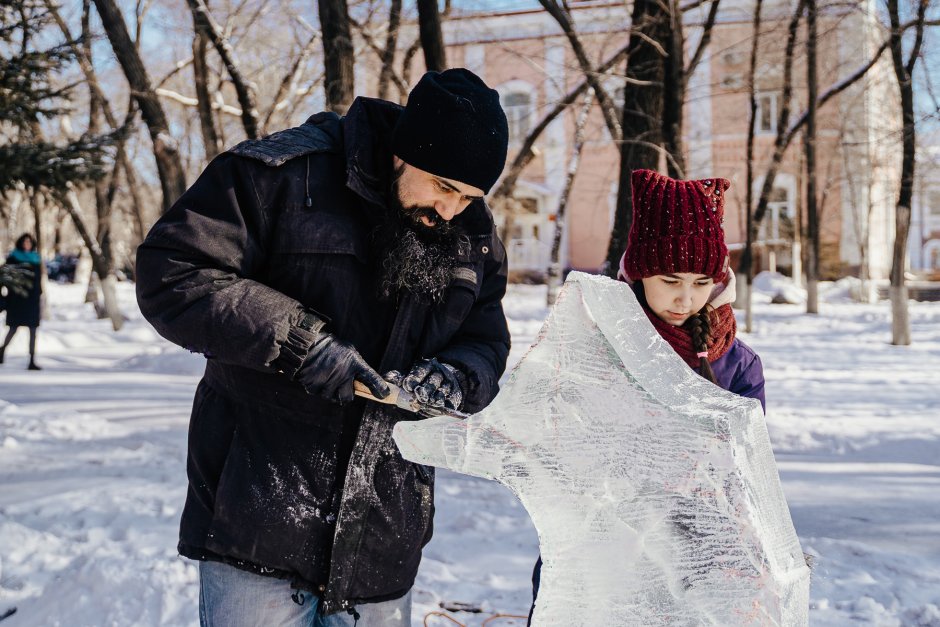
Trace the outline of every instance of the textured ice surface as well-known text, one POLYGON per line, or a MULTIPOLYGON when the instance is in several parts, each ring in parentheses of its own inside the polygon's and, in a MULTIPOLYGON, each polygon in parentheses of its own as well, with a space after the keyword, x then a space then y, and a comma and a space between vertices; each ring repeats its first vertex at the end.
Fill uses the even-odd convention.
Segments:
POLYGON ((405 458, 502 482, 518 495, 538 530, 544 567, 533 623, 537 626, 612 625, 807 625, 809 576, 783 494, 759 402, 728 393, 695 374, 654 330, 627 285, 601 277, 572 272, 537 339, 492 404, 465 422, 445 417, 398 424, 393 434, 405 458))

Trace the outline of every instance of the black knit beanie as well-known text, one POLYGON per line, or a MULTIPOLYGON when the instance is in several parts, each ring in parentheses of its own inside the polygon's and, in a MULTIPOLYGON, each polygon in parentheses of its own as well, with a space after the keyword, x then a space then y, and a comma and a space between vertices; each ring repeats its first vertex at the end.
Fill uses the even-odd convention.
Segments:
POLYGON ((497 180, 505 165, 508 142, 508 124, 496 91, 490 88, 475 74, 462 67, 438 72, 427 72, 410 93, 407 104, 394 129, 392 140, 392 149, 395 155, 410 165, 438 176, 458 181, 481 189, 486 193, 497 180))

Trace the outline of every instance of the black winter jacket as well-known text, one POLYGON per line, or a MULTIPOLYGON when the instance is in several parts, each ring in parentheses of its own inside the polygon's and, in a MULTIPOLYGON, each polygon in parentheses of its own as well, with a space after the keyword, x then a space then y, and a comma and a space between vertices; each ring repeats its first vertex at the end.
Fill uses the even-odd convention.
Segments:
POLYGON ((33 275, 27 293, 24 297, 9 288, 5 300, 0 297, 5 307, 0 307, 0 311, 6 308, 6 324, 10 327, 23 326, 33 328, 40 326, 41 316, 41 278, 42 268, 40 263, 26 262, 21 259, 22 253, 18 255, 15 251, 6 260, 6 265, 15 266, 31 271, 33 275))
POLYGON ((314 311, 329 321, 326 330, 353 344, 376 370, 408 369, 417 358, 434 356, 463 370, 470 382, 464 409, 476 412, 494 398, 509 350, 509 335, 501 303, 506 284, 506 256, 487 207, 479 200, 454 219, 472 241, 441 303, 431 304, 408 293, 384 301, 378 297, 377 228, 385 211, 391 171, 390 132, 402 108, 383 101, 359 98, 343 120, 333 114, 317 114, 299 127, 242 144, 213 160, 198 180, 155 225, 137 253, 138 299, 143 313, 163 337, 208 357, 205 374, 197 389, 190 423, 188 465, 189 491, 182 516, 179 549, 187 557, 222 561, 260 573, 290 579, 320 595, 324 613, 401 596, 413 586, 423 545, 432 537, 433 472, 402 459, 390 435, 395 422, 414 415, 359 399, 342 407, 307 394, 293 378, 313 339, 302 325, 305 312, 314 311))

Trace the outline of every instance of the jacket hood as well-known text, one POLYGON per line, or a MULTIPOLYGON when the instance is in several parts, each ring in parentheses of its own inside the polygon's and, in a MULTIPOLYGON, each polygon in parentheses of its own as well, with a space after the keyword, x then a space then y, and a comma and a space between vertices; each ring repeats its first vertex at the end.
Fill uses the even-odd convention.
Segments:
POLYGON ((374 98, 357 97, 354 101, 343 120, 343 129, 347 167, 347 185, 351 189, 368 200, 382 205, 386 204, 393 171, 391 143, 392 131, 404 108, 399 105, 374 98))

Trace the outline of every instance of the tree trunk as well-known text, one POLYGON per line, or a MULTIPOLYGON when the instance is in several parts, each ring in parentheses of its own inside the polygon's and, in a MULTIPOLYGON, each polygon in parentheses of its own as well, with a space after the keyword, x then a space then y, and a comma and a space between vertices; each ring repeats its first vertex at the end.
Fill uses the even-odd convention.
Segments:
MULTIPOLYGON (((93 101, 97 101, 101 112, 112 131, 122 128, 130 130, 135 113, 133 96, 129 103, 127 116, 122 125, 119 125, 108 100, 100 87, 92 60, 90 43, 92 39, 89 25, 91 0, 83 0, 82 17, 82 46, 73 45, 77 60, 90 90, 93 101)), ((144 207, 136 177, 136 171, 127 155, 126 149, 127 137, 123 136, 116 143, 115 165, 108 193, 108 204, 113 203, 117 188, 117 180, 119 168, 123 170, 132 202, 131 210, 135 221, 136 242, 132 248, 144 238, 143 213, 144 207)), ((67 41, 71 42, 75 41, 67 25, 60 15, 57 7, 52 0, 45 0, 46 6, 67 41)))
POLYGON ((746 316, 746 327, 748 331, 752 328, 752 298, 754 274, 755 270, 753 260, 755 242, 760 223, 767 208, 776 173, 782 162, 785 149, 792 137, 787 131, 791 105, 792 85, 792 69, 798 28, 806 0, 799 0, 788 25, 788 36, 784 56, 783 83, 777 122, 777 135, 775 141, 775 148, 762 187, 756 209, 749 224, 746 243, 739 267, 739 274, 745 278, 746 316))
MULTIPOLYGON (((768 208, 769 197, 778 170, 781 165, 784 153, 796 135, 806 125, 808 110, 803 112, 789 128, 778 126, 778 133, 773 152, 754 214, 754 229, 758 228, 768 208)), ((870 58, 850 75, 829 87, 816 101, 817 109, 865 76, 870 69, 875 66, 881 55, 890 47, 890 39, 883 42, 870 58)), ((740 266, 743 274, 746 263, 750 265, 751 251, 746 248, 740 266)), ((778 117, 778 122, 783 119, 783 111, 789 116, 789 98, 783 98, 785 107, 781 107, 781 113, 778 117)), ((899 29, 901 33, 918 24, 915 20, 901 25, 899 29)), ((797 25, 791 21, 791 36, 796 36, 792 31, 797 25)), ((785 77, 787 72, 785 54, 785 77)), ((792 50, 788 56, 792 57, 792 50)))
POLYGON ((132 93, 137 101, 143 118, 148 128, 151 138, 163 195, 163 208, 165 212, 186 189, 186 183, 177 143, 173 140, 169 130, 167 119, 160 102, 151 85, 149 77, 137 50, 130 37, 123 17, 114 0, 94 0, 103 26, 117 58, 130 85, 132 93))
MULTIPOLYGON (((94 182, 94 191, 96 204, 97 224, 96 238, 101 251, 104 266, 108 275, 112 274, 114 264, 111 243, 112 219, 112 205, 113 195, 109 193, 113 180, 117 175, 117 164, 112 171, 110 183, 105 177, 94 182)), ((100 122, 99 118, 103 113, 105 105, 94 88, 90 88, 89 101, 89 113, 88 134, 97 135, 100 131, 100 122)), ((92 56, 91 46, 92 36, 90 25, 90 2, 86 0, 83 4, 83 10, 81 23, 82 39, 82 54, 91 64, 92 56)), ((123 149, 123 143, 118 150, 123 149)))
POLYGON ((807 295, 806 312, 814 314, 819 313, 818 294, 818 284, 820 276, 820 243, 819 212, 817 195, 816 130, 816 103, 818 96, 817 61, 816 43, 817 39, 817 9, 816 0, 806 0, 807 10, 807 80, 808 114, 804 137, 805 145, 806 178, 807 182, 806 194, 807 210, 808 262, 805 269, 807 278, 807 295))
POLYGON ((327 109, 344 116, 354 98, 354 50, 346 0, 318 0, 319 16, 322 31, 325 69, 325 93, 327 109))
POLYGON ((216 129, 208 83, 208 72, 206 56, 208 41, 208 37, 197 29, 193 42, 193 67, 195 91, 198 103, 197 107, 205 153, 207 163, 212 160, 221 150, 221 144, 216 129))
POLYGON ((684 37, 682 23, 682 14, 676 0, 669 0, 667 6, 668 12, 663 25, 667 27, 664 42, 668 45, 667 54, 663 59, 663 98, 662 131, 664 149, 672 158, 667 161, 667 171, 669 176, 676 178, 684 178, 686 169, 683 142, 683 107, 685 98, 684 55, 684 37))
POLYGON ((437 0, 417 0, 420 41, 424 54, 426 69, 430 71, 442 71, 447 68, 446 57, 441 26, 441 18, 437 0))
POLYGON ((930 0, 920 0, 918 8, 918 20, 916 35, 909 58, 905 64, 903 57, 903 45, 897 0, 888 0, 887 4, 892 30, 890 40, 891 55, 900 94, 903 131, 902 140, 903 157, 898 201, 896 207, 896 229, 890 277, 890 292, 892 312, 892 345, 910 345, 911 335, 908 305, 908 291, 905 279, 907 243, 909 233, 916 161, 916 129, 914 113, 914 99, 912 79, 915 64, 920 54, 926 9, 930 0))
POLYGON ((573 150, 555 217, 555 229, 547 278, 547 299, 546 304, 550 307, 554 305, 562 283, 561 277, 562 271, 560 263, 561 242, 563 238, 567 205, 577 172, 584 143, 584 129, 588 116, 593 105, 594 95, 590 90, 585 97, 583 106, 576 121, 573 150))
POLYGON ((658 147, 662 145, 662 128, 663 92, 654 86, 663 84, 662 46, 656 42, 664 41, 665 22, 670 18, 657 0, 636 0, 633 4, 631 33, 628 44, 627 79, 647 86, 626 89, 622 118, 622 134, 619 186, 614 220, 606 261, 606 275, 616 277, 620 259, 625 249, 633 214, 631 174, 635 168, 657 169, 660 153, 658 147))
MULTIPOLYGON (((749 101, 749 122, 746 147, 745 206, 745 221, 746 225, 745 244, 745 253, 749 254, 753 247, 753 237, 755 233, 753 226, 754 147, 757 110, 755 81, 760 38, 761 38, 762 0, 756 0, 752 26, 752 35, 748 79, 749 101)), ((743 289, 737 295, 737 306, 745 308, 745 330, 750 333, 753 327, 752 310, 752 275, 748 272, 741 272, 743 280, 743 289)))
POLYGON ((119 308, 113 287, 113 274, 108 266, 98 242, 90 233, 82 218, 82 212, 80 202, 74 189, 70 184, 62 199, 65 207, 91 256, 93 270, 98 277, 102 285, 103 309, 105 316, 110 318, 114 331, 122 329, 124 317, 119 308), (111 290, 104 289, 105 283, 110 280, 111 290))
POLYGON ((240 70, 233 48, 227 38, 222 34, 222 30, 214 21, 211 16, 204 0, 187 0, 193 16, 195 30, 197 34, 201 33, 208 37, 222 60, 232 81, 241 110, 241 119, 247 138, 254 139, 259 136, 259 119, 255 97, 251 86, 240 70))
POLYGON ((387 99, 388 87, 394 73, 394 64, 395 52, 397 48, 399 31, 401 16, 402 0, 391 0, 389 12, 389 18, 386 36, 385 46, 381 58, 381 68, 379 76, 378 90, 377 94, 379 99, 387 99))

